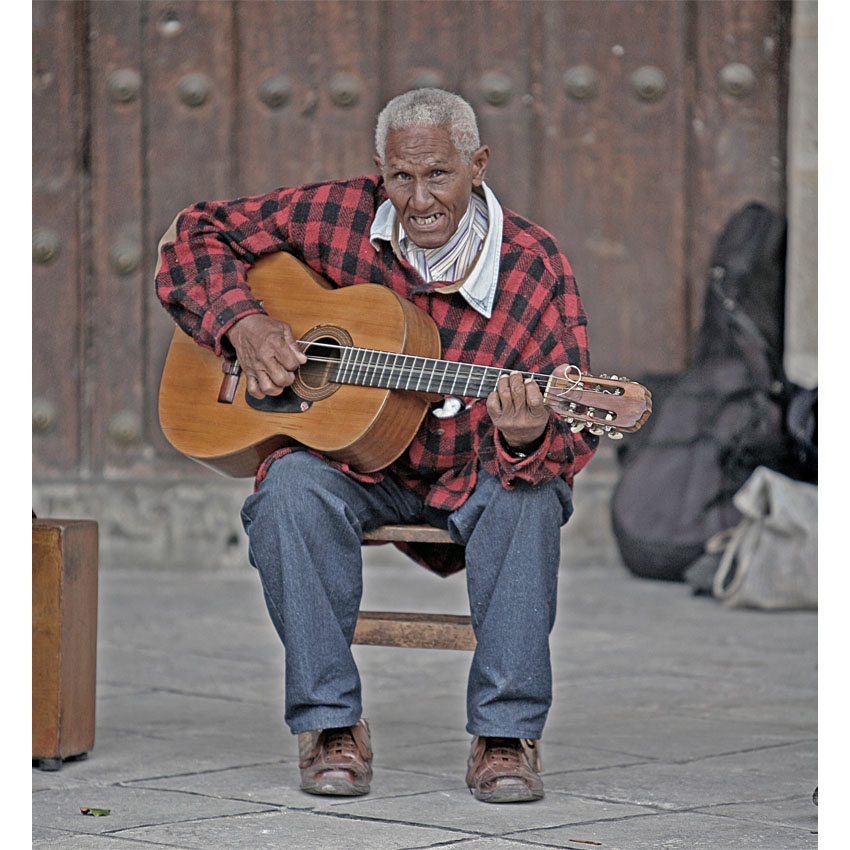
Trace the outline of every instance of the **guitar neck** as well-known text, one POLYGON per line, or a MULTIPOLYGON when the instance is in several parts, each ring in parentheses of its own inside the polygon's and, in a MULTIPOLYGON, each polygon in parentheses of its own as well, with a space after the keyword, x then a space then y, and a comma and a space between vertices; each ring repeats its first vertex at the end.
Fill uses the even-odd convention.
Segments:
MULTIPOLYGON (((361 348, 343 347, 340 351, 338 366, 331 376, 332 382, 460 397, 485 398, 494 390, 500 376, 508 374, 513 370, 361 348)), ((550 376, 527 373, 524 377, 533 378, 544 392, 550 376)))

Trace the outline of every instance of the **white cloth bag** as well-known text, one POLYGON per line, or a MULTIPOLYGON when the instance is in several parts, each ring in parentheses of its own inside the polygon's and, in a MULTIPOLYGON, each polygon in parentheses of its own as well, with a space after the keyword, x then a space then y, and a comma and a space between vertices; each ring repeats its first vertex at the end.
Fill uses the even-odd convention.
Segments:
POLYGON ((773 470, 759 466, 733 498, 733 503, 743 516, 741 523, 727 534, 729 538, 714 578, 713 594, 727 606, 772 609, 817 609, 817 558, 818 554, 817 485, 793 480, 773 470))

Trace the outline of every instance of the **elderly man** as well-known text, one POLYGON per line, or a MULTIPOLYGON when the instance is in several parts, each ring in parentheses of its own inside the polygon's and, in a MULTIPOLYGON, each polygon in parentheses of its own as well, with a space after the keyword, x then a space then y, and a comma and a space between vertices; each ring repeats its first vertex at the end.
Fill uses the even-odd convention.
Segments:
POLYGON ((568 262, 548 232, 501 206, 484 180, 491 152, 480 144, 474 111, 460 96, 423 88, 398 96, 385 107, 377 121, 375 162, 380 175, 280 189, 263 196, 199 204, 182 212, 164 239, 156 281, 158 295, 175 320, 202 346, 239 358, 249 393, 258 398, 283 393, 305 359, 287 322, 267 315, 246 284, 246 270, 262 256, 277 251, 291 252, 336 287, 368 282, 385 285, 429 314, 439 327, 443 358, 508 369, 484 404, 456 397, 435 404, 402 457, 378 473, 364 473, 305 448, 284 448, 264 459, 242 513, 252 564, 258 569, 270 615, 285 648, 285 720, 293 733, 312 732, 313 747, 301 758, 301 789, 314 794, 365 794, 369 789, 373 761, 368 726, 361 716, 361 682, 350 648, 362 591, 361 532, 388 522, 429 522, 447 529, 463 550, 463 562, 424 550, 410 554, 443 576, 465 567, 472 623, 477 639, 468 679, 466 729, 473 737, 466 782, 477 799, 490 802, 527 801, 543 797, 543 783, 529 762, 523 742, 539 740, 551 702, 549 637, 555 614, 561 527, 572 513, 571 481, 595 451, 598 438, 584 431, 577 433, 545 407, 538 386, 521 372, 550 373, 569 364, 589 369, 585 316, 568 262))

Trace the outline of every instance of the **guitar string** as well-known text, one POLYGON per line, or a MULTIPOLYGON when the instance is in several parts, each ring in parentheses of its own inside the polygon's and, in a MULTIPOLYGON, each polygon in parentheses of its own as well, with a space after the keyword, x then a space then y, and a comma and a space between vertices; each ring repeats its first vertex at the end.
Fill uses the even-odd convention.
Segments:
MULTIPOLYGON (((374 353, 386 354, 392 357, 400 357, 418 359, 431 363, 448 364, 455 367, 453 372, 445 369, 441 375, 428 378, 429 383, 435 380, 441 385, 449 381, 453 384, 469 372, 469 376, 483 385, 507 373, 503 368, 476 364, 465 364, 414 355, 404 355, 391 352, 379 352, 374 353), (479 378, 473 375, 474 369, 483 369, 486 373, 479 378)), ((342 361, 334 358, 309 355, 308 360, 350 367, 352 373, 361 377, 371 371, 378 372, 393 380, 401 380, 406 377, 424 374, 427 368, 406 363, 378 364, 365 363, 355 364, 343 364, 342 361)), ((578 387, 581 383, 581 378, 570 380, 555 376, 551 388, 567 392, 578 387)), ((538 373, 520 372, 525 378, 534 380, 543 390, 553 376, 538 373)), ((334 346, 349 351, 358 350, 351 347, 334 346)), ((601 392, 588 388, 587 392, 601 392)))
MULTIPOLYGON (((439 380, 440 387, 448 380, 452 380, 452 386, 468 370, 471 378, 475 368, 484 369, 486 374, 478 382, 483 386, 486 378, 492 379, 494 372, 498 372, 497 380, 506 371, 498 367, 459 363, 421 356, 369 349, 359 349, 355 347, 326 342, 297 340, 298 344, 307 345, 314 344, 321 347, 337 349, 344 353, 358 350, 393 357, 395 362, 400 356, 406 361, 420 359, 427 362, 451 365, 456 368, 453 373, 445 369, 439 380)), ((569 363, 568 369, 574 369, 579 377, 572 379, 527 372, 520 372, 523 377, 533 380, 543 390, 544 402, 548 404, 552 395, 558 398, 566 398, 569 392, 582 385, 582 374, 580 368, 569 363)), ((384 364, 350 364, 353 374, 363 375, 371 371, 380 370, 383 375, 393 380, 400 380, 424 372, 424 367, 419 367, 405 363, 384 364)), ((338 359, 308 354, 308 360, 343 366, 342 358, 338 359)), ((585 392, 596 393, 600 395, 612 395, 609 391, 585 388, 585 392)))
MULTIPOLYGON (((447 374, 447 367, 439 379, 440 388, 451 377, 453 392, 456 380, 468 369, 467 386, 475 368, 484 369, 485 375, 479 380, 479 390, 484 386, 487 374, 497 372, 496 381, 506 371, 498 367, 462 363, 415 355, 360 348, 316 340, 296 340, 297 344, 337 349, 342 353, 339 359, 307 354, 308 360, 349 367, 352 374, 361 377, 372 371, 380 370, 384 378, 388 374, 391 381, 401 381, 405 376, 422 375, 425 369, 411 364, 407 361, 419 359, 425 362, 455 366, 455 374, 447 374), (361 351, 385 356, 384 364, 362 363, 344 364, 345 352, 361 351), (393 357, 393 363, 388 367, 388 357, 393 357), (404 359, 400 366, 397 361, 399 357, 404 359)), ((559 399, 568 399, 568 393, 580 386, 588 393, 611 396, 611 391, 583 387, 581 369, 573 364, 568 364, 567 370, 575 370, 578 376, 574 379, 520 371, 522 377, 532 379, 542 391, 544 404, 551 406, 550 396, 556 397, 556 405, 560 405, 559 399)), ((587 412, 574 408, 565 410, 568 415, 579 420, 580 425, 589 424, 605 425, 610 431, 614 420, 588 414, 593 408, 589 405, 582 405, 587 412)), ((485 397, 480 395, 472 397, 485 397)))

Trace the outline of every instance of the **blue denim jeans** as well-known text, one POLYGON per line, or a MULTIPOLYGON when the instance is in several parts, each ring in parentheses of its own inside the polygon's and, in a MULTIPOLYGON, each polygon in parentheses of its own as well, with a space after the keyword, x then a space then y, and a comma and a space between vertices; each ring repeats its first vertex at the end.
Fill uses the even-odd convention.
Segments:
POLYGON ((482 469, 474 492, 457 511, 433 510, 387 475, 381 483, 363 485, 308 452, 295 452, 275 462, 259 488, 246 501, 241 515, 249 540, 249 558, 259 572, 269 613, 285 649, 285 721, 293 733, 355 724, 361 715, 361 681, 350 649, 362 594, 361 532, 389 522, 428 522, 448 529, 455 542, 465 545, 466 576, 471 618, 477 641, 469 672, 467 695, 467 731, 473 735, 540 738, 552 698, 549 635, 555 620, 561 527, 573 512, 570 488, 560 479, 534 487, 521 483, 509 491, 482 469))

